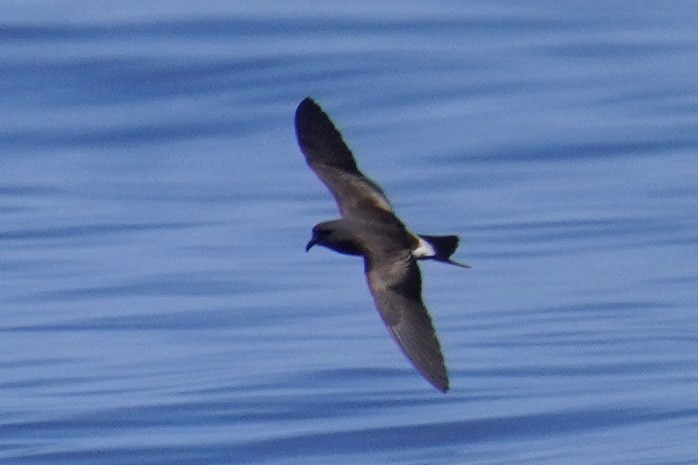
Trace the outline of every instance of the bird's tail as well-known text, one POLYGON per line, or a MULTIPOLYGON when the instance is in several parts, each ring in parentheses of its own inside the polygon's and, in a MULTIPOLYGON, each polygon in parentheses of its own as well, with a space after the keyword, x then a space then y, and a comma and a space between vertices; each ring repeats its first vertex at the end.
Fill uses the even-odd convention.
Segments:
POLYGON ((418 236, 432 246, 435 254, 429 257, 425 256, 422 258, 428 258, 442 262, 451 264, 465 268, 470 268, 470 266, 466 264, 456 262, 450 258, 457 248, 459 243, 459 237, 454 235, 437 236, 425 235, 420 235, 418 236))

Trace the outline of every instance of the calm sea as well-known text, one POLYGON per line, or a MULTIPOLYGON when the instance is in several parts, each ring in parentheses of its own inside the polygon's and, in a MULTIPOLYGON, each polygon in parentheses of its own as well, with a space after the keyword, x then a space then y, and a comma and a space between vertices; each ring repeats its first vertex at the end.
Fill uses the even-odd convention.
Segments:
POLYGON ((333 1, 0 0, 0 463, 9 465, 238 464, 382 464, 679 465, 698 464, 698 4, 694 1, 333 1), (452 391, 444 395, 431 388, 403 358, 378 318, 364 280, 361 260, 320 249, 304 252, 312 224, 337 216, 332 199, 306 166, 294 140, 294 107, 308 94, 321 103, 345 134, 364 171, 382 185, 402 218, 416 233, 458 233, 463 239, 455 258, 473 266, 470 270, 424 262, 424 295, 440 335, 452 377, 452 391))

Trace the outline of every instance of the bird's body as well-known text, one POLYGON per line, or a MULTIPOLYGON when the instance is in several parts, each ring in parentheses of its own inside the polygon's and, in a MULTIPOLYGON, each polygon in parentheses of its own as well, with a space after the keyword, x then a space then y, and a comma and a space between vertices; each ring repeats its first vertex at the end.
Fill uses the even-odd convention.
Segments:
POLYGON ((458 236, 437 236, 417 235, 410 232, 395 214, 389 201, 380 187, 360 172, 352 154, 344 142, 339 132, 321 108, 309 97, 299 104, 295 118, 296 132, 299 144, 308 164, 335 197, 342 218, 320 223, 313 228, 313 236, 305 249, 307 250, 317 243, 342 254, 362 256, 368 284, 380 315, 404 353, 422 375, 437 388, 445 393, 449 387, 448 376, 440 346, 430 318, 421 296, 421 276, 416 259, 431 259, 466 267, 449 259, 458 244, 458 236))

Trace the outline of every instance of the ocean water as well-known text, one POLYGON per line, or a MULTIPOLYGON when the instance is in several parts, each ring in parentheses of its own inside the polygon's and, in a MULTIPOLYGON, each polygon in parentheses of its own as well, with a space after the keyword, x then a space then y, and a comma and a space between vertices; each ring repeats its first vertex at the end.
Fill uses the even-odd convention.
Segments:
POLYGON ((673 465, 698 464, 698 3, 690 1, 315 2, 1 0, 0 35, 0 464, 398 464, 673 465), (424 292, 450 367, 452 390, 444 395, 430 387, 403 358, 378 318, 364 280, 361 260, 320 249, 304 252, 313 224, 337 216, 332 199, 306 166, 296 144, 292 122, 296 104, 312 95, 339 125, 365 172, 383 186, 400 216, 415 232, 462 236, 456 258, 472 265, 470 270, 424 262, 424 292))

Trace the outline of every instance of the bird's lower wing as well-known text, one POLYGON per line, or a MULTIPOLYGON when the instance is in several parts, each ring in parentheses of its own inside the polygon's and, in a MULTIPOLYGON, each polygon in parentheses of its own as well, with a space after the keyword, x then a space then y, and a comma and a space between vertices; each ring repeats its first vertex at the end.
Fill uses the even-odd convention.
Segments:
POLYGON ((446 392, 450 386, 443 355, 430 317, 421 297, 421 274, 414 258, 408 256, 393 259, 383 258, 377 261, 368 257, 366 261, 366 273, 370 290, 383 320, 403 352, 419 372, 434 386, 442 392, 446 392))

